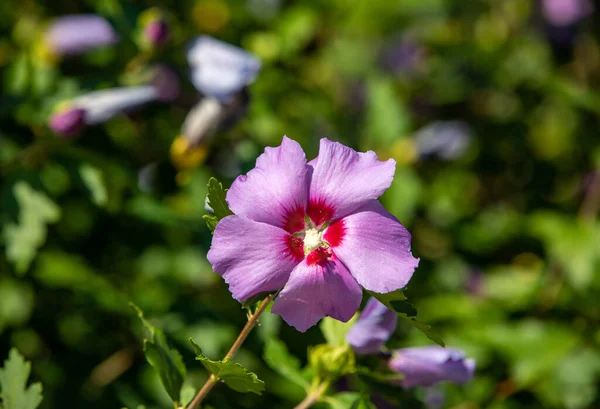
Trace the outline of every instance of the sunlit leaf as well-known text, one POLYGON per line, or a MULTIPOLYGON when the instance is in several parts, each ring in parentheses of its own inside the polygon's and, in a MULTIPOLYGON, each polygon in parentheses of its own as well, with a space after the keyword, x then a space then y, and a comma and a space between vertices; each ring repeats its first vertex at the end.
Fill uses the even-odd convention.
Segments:
POLYGON ((249 371, 240 364, 228 359, 217 361, 208 359, 202 352, 199 346, 191 339, 190 339, 196 355, 196 360, 200 361, 205 368, 232 389, 238 392, 245 393, 251 392, 260 395, 265 389, 265 384, 258 377, 255 373, 249 371))
POLYGON ((42 385, 39 383, 32 384, 28 388, 27 383, 31 370, 31 364, 25 360, 15 348, 10 350, 8 359, 4 363, 4 368, 0 368, 0 399, 3 409, 36 409, 42 401, 42 385))

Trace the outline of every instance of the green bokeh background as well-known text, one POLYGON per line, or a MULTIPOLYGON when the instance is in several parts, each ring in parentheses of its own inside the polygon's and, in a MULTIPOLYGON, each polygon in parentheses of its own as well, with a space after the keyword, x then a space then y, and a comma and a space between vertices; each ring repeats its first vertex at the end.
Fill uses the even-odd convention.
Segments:
MULTIPOLYGON (((206 377, 186 339, 192 336, 210 358, 222 357, 247 319, 205 257, 212 238, 202 219, 208 177, 215 176, 228 186, 236 175, 248 171, 265 146, 278 145, 284 134, 300 142, 310 158, 316 155, 321 136, 398 161, 395 181, 381 201, 413 234, 412 249, 421 262, 406 292, 423 321, 433 325, 449 345, 461 348, 477 360, 477 376, 466 386, 444 385, 447 407, 456 409, 599 408, 600 344, 600 228, 596 215, 600 202, 600 92, 599 16, 595 14, 568 28, 554 27, 544 19, 539 2, 530 0, 304 0, 64 1, 0 1, 0 68, 3 84, 0 105, 1 222, 0 289, 0 360, 15 346, 33 363, 33 379, 44 383, 44 408, 173 407, 141 352, 142 328, 127 302, 133 301, 167 332, 172 344, 181 350, 189 370, 188 384, 197 387, 206 377), (234 127, 213 137, 206 163, 174 180, 177 171, 170 165, 169 148, 197 95, 189 82, 184 50, 188 40, 205 33, 248 49, 263 60, 263 70, 250 88, 251 102, 247 116, 234 127), (169 45, 148 55, 141 65, 164 61, 180 73, 184 94, 173 104, 155 103, 129 116, 120 116, 103 125, 87 129, 77 140, 62 144, 44 125, 57 102, 85 91, 134 83, 138 74, 132 61, 141 54, 137 16, 153 5, 166 12, 173 32, 169 45), (55 15, 95 12, 109 19, 123 39, 119 45, 47 66, 38 58, 34 45, 44 25, 55 15), (437 120, 462 120, 472 128, 472 142, 465 153, 452 161, 415 157, 415 132, 437 120), (403 41, 416 47, 393 72, 382 63, 387 49, 403 41), (150 163, 159 163, 160 177, 151 195, 138 188, 138 170, 150 163)), ((268 384, 263 396, 237 394, 218 384, 206 402, 214 408, 290 408, 302 399, 302 391, 279 378, 261 359, 265 339, 277 334, 304 363, 308 346, 324 342, 318 326, 301 335, 269 313, 238 354, 238 359, 268 384)), ((402 324, 388 345, 395 347, 431 344, 422 334, 402 324)), ((398 407, 422 407, 423 392, 397 389, 398 407)))

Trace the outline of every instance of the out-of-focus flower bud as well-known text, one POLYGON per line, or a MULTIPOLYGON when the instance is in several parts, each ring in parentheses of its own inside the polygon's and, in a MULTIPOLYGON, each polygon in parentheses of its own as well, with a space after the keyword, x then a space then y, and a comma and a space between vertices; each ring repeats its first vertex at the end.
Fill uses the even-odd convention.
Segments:
POLYGON ((90 14, 88 15, 71 15, 58 18, 51 23, 43 35, 41 47, 45 47, 47 55, 58 56, 64 56, 80 54, 90 50, 104 46, 111 45, 119 41, 119 37, 107 20, 97 15, 90 14))
POLYGON ((475 360, 466 358, 464 352, 460 350, 451 348, 445 348, 438 346, 427 346, 425 347, 414 347, 395 350, 388 364, 389 368, 393 371, 404 375, 404 379, 395 382, 406 388, 417 386, 431 386, 443 381, 450 381, 459 384, 467 383, 472 378, 475 367, 475 360))
POLYGON ((201 36, 191 43, 187 52, 187 59, 191 69, 192 82, 198 91, 207 96, 215 98, 223 102, 227 101, 245 87, 254 81, 261 67, 260 61, 253 55, 239 48, 207 36, 201 36))
POLYGON ((370 298, 355 324, 351 328, 346 337, 347 340, 357 354, 375 354, 379 352, 385 343, 395 331, 397 323, 397 315, 376 299, 370 298))
POLYGON ((170 27, 163 13, 158 9, 152 8, 145 11, 140 15, 139 22, 143 31, 142 35, 144 44, 152 48, 162 47, 166 44, 170 37, 170 27))
POLYGON ((72 137, 78 134, 82 130, 85 125, 85 109, 70 106, 67 104, 56 108, 49 121, 49 127, 56 134, 67 137, 72 137))
POLYGON ((542 0, 541 4, 542 8, 542 13, 546 21, 550 24, 556 27, 565 27, 576 23, 591 14, 594 9, 592 3, 588 0, 542 0))
POLYGON ((344 375, 351 373, 355 370, 355 357, 351 349, 348 345, 338 346, 334 346, 327 344, 322 344, 309 348, 308 355, 309 363, 317 378, 323 380, 332 380, 344 375))
POLYGON ((422 128, 415 133, 415 141, 419 157, 436 156, 444 160, 452 160, 460 158, 466 151, 470 145, 472 137, 471 134, 471 129, 465 122, 459 121, 436 121, 422 128))
POLYGON ((105 122, 117 115, 121 113, 129 112, 133 109, 141 106, 158 98, 158 91, 152 86, 140 86, 138 87, 116 88, 104 90, 94 91, 75 98, 64 105, 60 104, 54 115, 50 119, 49 125, 51 129, 60 134, 69 135, 80 130, 86 125, 93 125, 105 122), (71 119, 75 125, 73 125, 75 130, 71 131, 67 125, 67 118, 71 119), (68 106, 69 111, 65 111, 64 106, 68 106), (63 128, 67 130, 67 133, 62 132, 63 128))

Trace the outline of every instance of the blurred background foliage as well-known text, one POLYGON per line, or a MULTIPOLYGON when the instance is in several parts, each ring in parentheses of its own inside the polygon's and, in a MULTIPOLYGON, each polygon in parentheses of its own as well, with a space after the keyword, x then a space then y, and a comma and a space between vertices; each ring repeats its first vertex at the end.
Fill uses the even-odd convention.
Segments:
MULTIPOLYGON (((599 18, 585 0, 296 0, 189 0, 179 1, 95 0, 73 1, 0 1, 0 69, 3 83, 0 104, 1 223, 0 288, 0 356, 3 360, 14 345, 32 362, 33 379, 44 383, 44 408, 171 407, 169 399, 141 352, 142 329, 128 303, 131 299, 161 326, 182 353, 190 371, 186 383, 197 388, 206 377, 186 339, 192 336, 210 358, 221 358, 245 321, 245 314, 205 259, 212 238, 202 219, 207 178, 214 175, 228 185, 234 177, 249 170, 266 145, 278 145, 284 134, 300 142, 310 156, 316 156, 319 138, 326 137, 398 161, 395 182, 381 200, 413 233, 413 252, 422 261, 406 292, 424 321, 433 325, 447 343, 478 359, 475 379, 465 386, 445 385, 447 408, 600 408, 598 392, 600 373, 600 226, 596 218, 600 201, 599 86, 600 78, 599 18), (243 121, 212 138, 205 164, 179 174, 169 160, 169 149, 189 109, 200 97, 191 85, 185 59, 185 44, 199 34, 208 34, 246 49, 261 58, 264 68, 250 89, 250 107, 243 121), (174 103, 157 103, 84 131, 76 140, 63 141, 45 126, 56 102, 88 90, 127 85, 138 64, 167 63, 181 75, 182 93, 174 103), (122 38, 119 44, 49 65, 36 55, 34 44, 44 25, 54 17, 75 13, 97 13, 107 18, 122 38), (149 7, 159 7, 169 19, 172 40, 161 50, 144 54, 139 45, 138 16, 149 7), (155 163, 155 178, 143 178, 140 169, 155 163)), ((261 396, 240 395, 219 384, 206 401, 213 408, 289 408, 302 399, 302 390, 279 378, 262 360, 264 340, 276 335, 305 363, 307 347, 324 341, 317 326, 301 336, 269 313, 238 354, 239 361, 266 381, 267 391, 261 396)), ((396 347, 431 343, 421 333, 401 324, 390 344, 396 347)), ((399 407, 423 407, 424 394, 396 389, 399 407)))

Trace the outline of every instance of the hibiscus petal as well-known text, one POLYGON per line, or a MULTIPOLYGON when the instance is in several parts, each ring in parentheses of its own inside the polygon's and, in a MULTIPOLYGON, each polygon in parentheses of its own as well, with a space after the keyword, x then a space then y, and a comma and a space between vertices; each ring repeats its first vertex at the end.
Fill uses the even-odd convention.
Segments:
POLYGON ((291 272, 303 257, 302 246, 294 247, 295 240, 299 240, 279 228, 267 224, 256 222, 245 217, 233 215, 222 219, 218 224, 215 230, 211 247, 207 255, 214 271, 221 275, 229 285, 229 289, 235 299, 239 301, 243 301, 261 292, 277 290, 284 286, 291 272))
POLYGON ((329 241, 335 254, 342 260, 358 283, 368 290, 380 293, 387 293, 403 287, 407 284, 420 260, 413 257, 410 251, 411 235, 394 216, 387 212, 379 202, 372 201, 354 213, 331 225, 324 233, 324 239, 329 241))
POLYGON ((270 224, 283 228, 290 232, 296 232, 304 229, 304 211, 306 206, 308 190, 308 169, 305 154, 298 143, 284 136, 282 143, 279 147, 267 147, 262 155, 257 159, 255 168, 235 180, 227 194, 227 201, 232 211, 236 214, 245 216, 253 220, 270 224))
POLYGON ((346 216, 370 200, 377 199, 391 185, 395 170, 395 161, 391 159, 385 162, 379 161, 375 153, 370 151, 364 153, 355 151, 339 143, 323 138, 320 144, 319 156, 310 163, 314 168, 310 189, 310 200, 309 215, 318 226, 325 221, 346 216))
POLYGON ((272 308, 272 312, 280 315, 290 325, 303 332, 327 315, 335 319, 346 322, 354 315, 359 308, 362 296, 362 290, 343 264, 337 259, 333 258, 327 261, 311 264, 305 259, 293 270, 287 283, 284 288, 276 299, 272 308))

